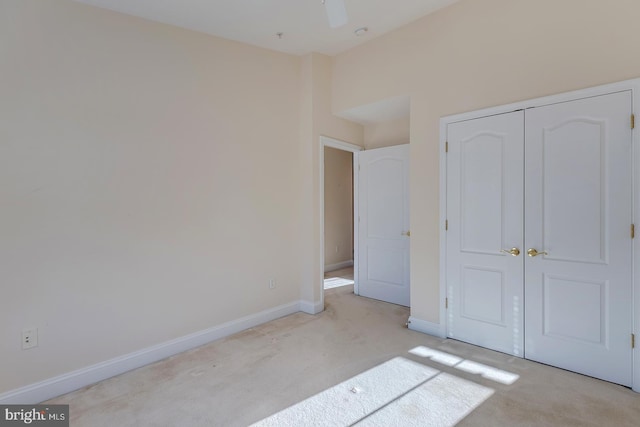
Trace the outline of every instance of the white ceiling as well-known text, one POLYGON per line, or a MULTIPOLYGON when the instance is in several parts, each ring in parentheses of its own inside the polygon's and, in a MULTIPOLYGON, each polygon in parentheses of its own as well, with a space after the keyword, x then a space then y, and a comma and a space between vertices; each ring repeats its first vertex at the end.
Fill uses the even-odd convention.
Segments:
POLYGON ((80 2, 221 37, 287 53, 299 55, 315 52, 331 55, 337 54, 380 35, 393 30, 439 9, 454 3, 459 0, 345 0, 349 22, 338 29, 330 29, 322 0, 75 0, 80 2), (369 31, 362 37, 355 36, 354 31, 361 27, 368 27, 369 31), (281 39, 276 35, 283 32, 281 39))

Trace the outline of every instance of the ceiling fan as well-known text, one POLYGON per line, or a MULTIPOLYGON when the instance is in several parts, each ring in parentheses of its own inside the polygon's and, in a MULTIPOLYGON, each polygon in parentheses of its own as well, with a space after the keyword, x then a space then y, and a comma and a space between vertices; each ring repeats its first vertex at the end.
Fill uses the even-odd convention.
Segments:
POLYGON ((348 18, 346 9, 345 4, 345 0, 321 0, 325 7, 330 27, 335 29, 344 25, 348 22, 348 18))

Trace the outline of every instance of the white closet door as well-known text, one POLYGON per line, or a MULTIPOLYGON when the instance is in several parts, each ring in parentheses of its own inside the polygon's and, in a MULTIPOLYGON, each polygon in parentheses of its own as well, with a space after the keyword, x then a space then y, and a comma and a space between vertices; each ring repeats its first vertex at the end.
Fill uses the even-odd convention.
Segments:
POLYGON ((447 258, 448 336, 485 347, 523 357, 523 346, 522 308, 523 304, 523 253, 514 256, 501 251, 515 249, 514 254, 523 249, 523 212, 524 112, 510 113, 450 124, 447 131, 449 150, 447 156, 447 258))
POLYGON ((359 295, 409 307, 410 298, 409 185, 409 144, 363 151, 359 153, 359 258, 358 262, 359 274, 359 295))
POLYGON ((632 218, 632 178, 631 93, 627 91, 526 110, 525 223, 525 248, 537 250, 541 255, 530 257, 525 253, 525 354, 527 358, 621 384, 630 385, 632 378, 631 320, 632 316, 632 243, 630 233, 632 218))

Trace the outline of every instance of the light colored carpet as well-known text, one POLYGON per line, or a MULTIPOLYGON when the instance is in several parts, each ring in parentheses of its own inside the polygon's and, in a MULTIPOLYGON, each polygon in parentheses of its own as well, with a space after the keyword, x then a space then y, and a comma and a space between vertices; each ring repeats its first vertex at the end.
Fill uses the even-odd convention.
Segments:
POLYGON ((253 425, 325 426, 334 425, 399 426, 638 426, 640 418, 640 395, 620 386, 455 341, 436 338, 404 328, 409 312, 406 308, 355 296, 350 285, 326 291, 326 311, 316 316, 297 313, 52 400, 47 403, 69 403, 71 426, 244 426, 253 425))
POLYGON ((326 272, 324 276, 324 290, 332 289, 338 287, 352 285, 354 284, 354 272, 353 267, 348 267, 343 269, 335 270, 330 272, 326 272))

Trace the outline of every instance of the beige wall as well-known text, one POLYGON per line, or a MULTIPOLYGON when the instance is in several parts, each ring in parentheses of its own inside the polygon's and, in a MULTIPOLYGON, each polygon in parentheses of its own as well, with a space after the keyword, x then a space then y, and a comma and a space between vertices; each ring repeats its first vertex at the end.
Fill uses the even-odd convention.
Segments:
POLYGON ((363 127, 331 115, 332 59, 315 53, 299 58, 63 0, 4 0, 0 2, 0 232, 0 393, 8 391, 266 310, 301 301, 321 307, 319 162, 320 134, 362 145, 363 127), (39 347, 24 351, 19 347, 22 328, 39 328, 39 347), (269 290, 269 279, 276 279, 277 289, 269 290))
POLYGON ((410 120, 408 116, 405 118, 395 119, 368 124, 364 126, 364 143, 366 149, 371 149, 406 144, 410 143, 410 120))
POLYGON ((341 263, 353 260, 353 153, 329 147, 325 147, 324 156, 324 219, 325 267, 341 263))
POLYGON ((0 285, 0 393, 300 299, 300 282, 303 274, 299 240, 302 191, 299 177, 311 173, 300 164, 301 147, 299 139, 301 59, 63 0, 1 0, 0 7, 0 285), (39 347, 24 351, 19 348, 22 328, 39 327, 39 347), (268 279, 277 279, 277 289, 268 289, 268 279))
POLYGON ((640 55, 636 55, 639 32, 640 1, 632 0, 538 0, 463 0, 458 3, 334 58, 333 81, 333 112, 340 112, 379 100, 407 94, 411 97, 411 287, 411 314, 426 321, 439 322, 439 178, 438 159, 439 119, 443 116, 631 78, 640 77, 640 55))

